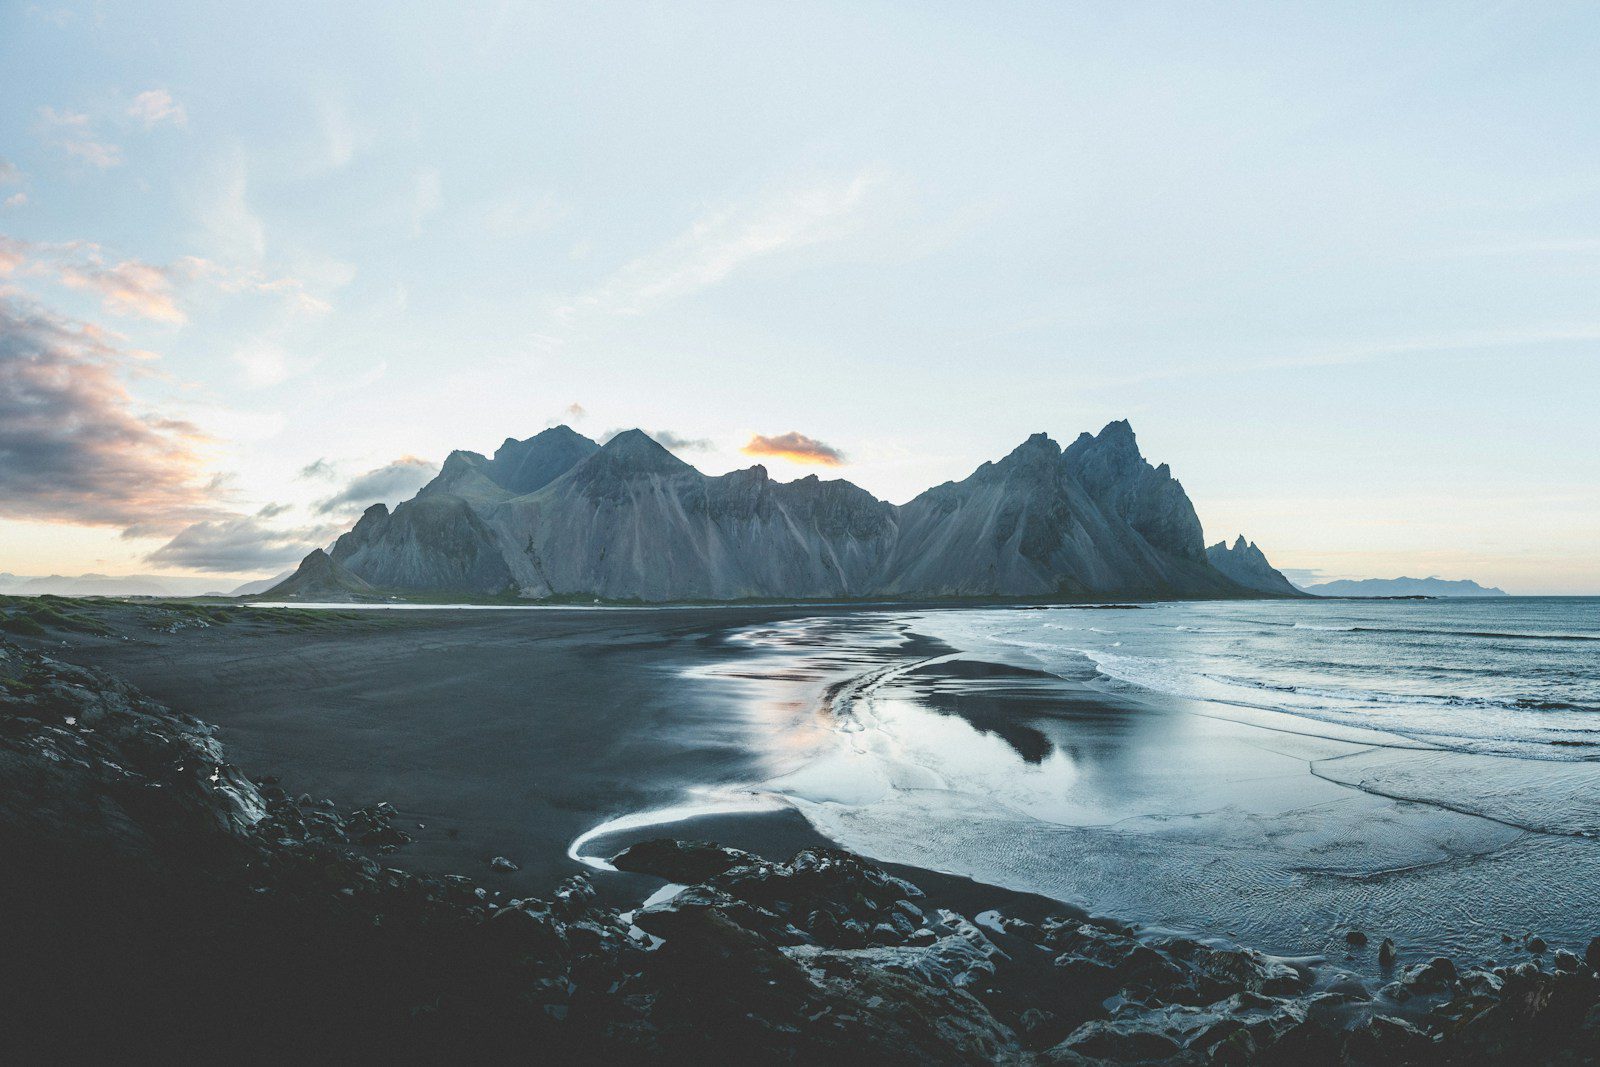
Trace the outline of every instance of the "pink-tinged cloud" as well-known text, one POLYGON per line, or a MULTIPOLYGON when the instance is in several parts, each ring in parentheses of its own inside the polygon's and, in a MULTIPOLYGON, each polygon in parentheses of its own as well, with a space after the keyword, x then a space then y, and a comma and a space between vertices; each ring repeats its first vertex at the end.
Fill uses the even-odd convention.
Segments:
POLYGON ((282 297, 295 310, 306 314, 322 314, 332 309, 327 302, 307 291, 304 282, 292 277, 271 277, 260 271, 236 269, 200 257, 186 256, 169 265, 150 264, 132 258, 110 263, 105 250, 94 242, 78 241, 50 244, 22 241, 0 235, 0 278, 23 269, 30 276, 52 278, 72 289, 99 293, 105 310, 113 314, 137 317, 183 325, 188 319, 180 300, 181 292, 200 284, 228 293, 258 293, 282 297))
POLYGON ((14 273, 26 263, 28 246, 23 242, 5 236, 0 234, 0 277, 5 277, 14 273))
POLYGON ((748 456, 784 459, 796 463, 838 467, 846 462, 844 454, 837 449, 820 441, 797 432, 793 431, 775 436, 754 435, 742 450, 748 456))
POLYGON ((202 471, 205 437, 188 423, 139 412, 118 373, 135 355, 116 348, 105 332, 13 298, 0 296, 0 518, 139 528, 143 531, 170 533, 190 523, 220 514, 202 471))
POLYGON ((182 325, 188 318, 177 305, 169 270, 132 260, 126 260, 111 266, 63 264, 58 271, 59 280, 70 288, 95 291, 100 294, 106 309, 114 314, 135 316, 182 325))

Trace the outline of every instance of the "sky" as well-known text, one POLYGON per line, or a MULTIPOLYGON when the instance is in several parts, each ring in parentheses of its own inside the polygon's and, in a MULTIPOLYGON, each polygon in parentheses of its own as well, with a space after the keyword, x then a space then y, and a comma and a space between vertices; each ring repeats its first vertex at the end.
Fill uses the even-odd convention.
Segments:
POLYGON ((22 573, 177 573, 244 579, 279 572, 348 526, 364 504, 405 499, 454 448, 485 452, 563 421, 591 437, 640 426, 710 474, 764 462, 776 477, 845 477, 896 503, 1002 455, 1039 429, 1062 441, 1126 417, 1150 460, 1172 464, 1212 540, 1244 534, 1299 578, 1444 575, 1527 594, 1600 592, 1600 10, 1594 4, 714 3, 41 4, 0 2, 0 570, 22 573))

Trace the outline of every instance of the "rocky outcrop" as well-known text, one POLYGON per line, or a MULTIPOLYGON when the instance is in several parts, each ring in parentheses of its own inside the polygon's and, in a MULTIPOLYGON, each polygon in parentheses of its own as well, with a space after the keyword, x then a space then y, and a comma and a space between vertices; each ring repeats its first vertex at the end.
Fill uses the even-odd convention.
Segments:
MULTIPOLYGON (((372 585, 343 566, 325 551, 317 549, 307 556, 295 572, 263 594, 274 599, 313 601, 357 601, 377 598, 378 592, 372 585)), ((369 510, 363 521, 377 510, 384 507, 380 504, 369 510)))
POLYGON ((1258 546, 1240 535, 1231 547, 1224 540, 1206 548, 1207 559, 1213 567, 1238 584, 1250 589, 1265 593, 1289 596, 1303 595, 1286 577, 1272 566, 1258 546))
POLYGON ((392 512, 377 504, 331 548, 331 559, 355 577, 385 592, 645 601, 897 597, 1239 596, 1248 592, 1209 564, 1195 510, 1167 467, 1146 463, 1127 422, 1115 422, 1096 435, 1083 434, 1066 449, 1039 433, 1005 458, 896 507, 843 480, 773 481, 761 465, 709 478, 636 429, 617 435, 602 447, 562 426, 521 442, 509 440, 490 458, 467 452, 452 452, 435 480, 392 512))

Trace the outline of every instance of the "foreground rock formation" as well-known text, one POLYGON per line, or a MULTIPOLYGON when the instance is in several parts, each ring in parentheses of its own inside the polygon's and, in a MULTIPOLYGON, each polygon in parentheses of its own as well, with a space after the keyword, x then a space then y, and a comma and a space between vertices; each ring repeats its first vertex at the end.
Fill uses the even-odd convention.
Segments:
POLYGON ((206 1053, 223 1057, 427 1061, 925 1063, 1585 1063, 1600 1045, 1600 939, 1583 953, 1556 949, 1550 971, 1535 962, 1467 971, 1442 958, 1401 969, 1379 990, 1321 963, 1277 960, 1234 944, 1153 933, 1048 907, 1043 913, 964 915, 858 855, 811 848, 782 863, 707 843, 654 840, 625 849, 614 865, 683 887, 629 913, 603 906, 586 878, 572 877, 543 899, 510 899, 469 877, 420 878, 381 863, 408 838, 386 803, 351 812, 234 769, 207 725, 165 709, 107 676, 0 643, 0 903, 8 922, 7 954, 0 962, 0 1043, 17 1062, 64 1061, 113 1052, 121 1059, 206 1053))
POLYGON ((891 505, 844 480, 775 482, 761 466, 708 478, 636 429, 617 435, 603 447, 562 426, 523 441, 507 440, 493 456, 453 452, 434 481, 392 511, 376 504, 325 553, 312 553, 293 575, 266 596, 349 599, 383 592, 643 601, 895 597, 1241 596, 1262 591, 1240 585, 1209 563, 1194 507, 1165 464, 1154 468, 1143 457, 1127 422, 1113 422, 1096 435, 1083 434, 1065 449, 1040 433, 997 462, 984 464, 965 480, 936 486, 902 506, 891 505))

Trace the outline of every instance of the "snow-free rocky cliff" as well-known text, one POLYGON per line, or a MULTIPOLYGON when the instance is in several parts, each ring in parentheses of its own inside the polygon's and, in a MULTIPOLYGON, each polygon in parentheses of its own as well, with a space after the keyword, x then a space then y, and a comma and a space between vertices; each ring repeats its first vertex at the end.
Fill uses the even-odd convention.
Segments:
POLYGON ((1208 547, 1207 557, 1211 564, 1228 577, 1247 588, 1262 592, 1292 596, 1300 592, 1285 576, 1273 567, 1258 546, 1240 535, 1231 547, 1224 541, 1208 547))
POLYGON ((1154 468, 1141 455, 1129 423, 1118 421, 1063 448, 1043 433, 1034 435, 1003 459, 984 464, 965 480, 937 486, 897 507, 844 480, 773 481, 761 465, 715 477, 704 475, 637 429, 599 445, 563 425, 522 441, 508 439, 491 457, 460 451, 451 454, 434 480, 392 511, 376 504, 324 555, 319 551, 268 596, 297 595, 302 584, 322 593, 343 587, 391 592, 651 601, 907 597, 1239 596, 1251 592, 1208 562, 1200 523, 1183 489, 1165 464, 1154 468))

